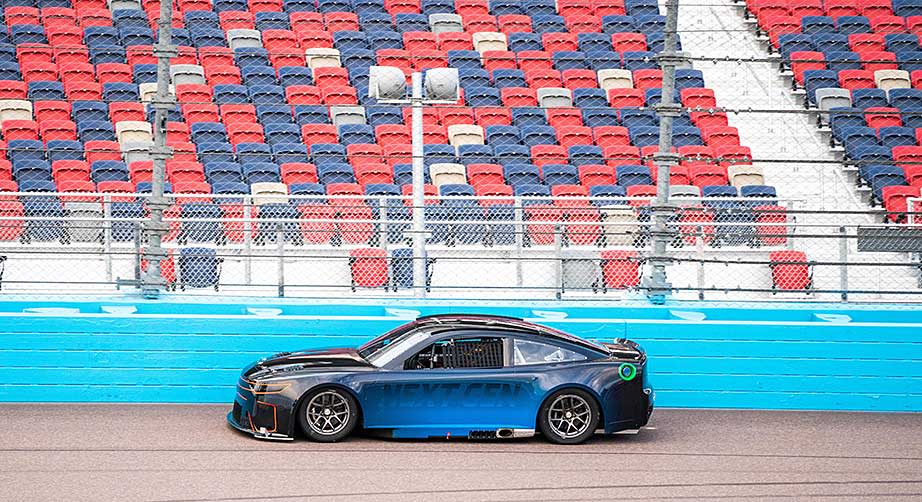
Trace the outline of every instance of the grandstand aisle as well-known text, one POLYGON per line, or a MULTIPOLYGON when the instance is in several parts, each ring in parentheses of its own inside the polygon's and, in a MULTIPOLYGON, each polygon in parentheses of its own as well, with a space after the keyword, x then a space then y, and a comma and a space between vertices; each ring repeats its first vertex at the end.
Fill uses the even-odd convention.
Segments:
MULTIPOLYGON (((798 234, 829 235, 830 228, 811 230, 809 225, 863 225, 880 223, 884 213, 875 211, 860 194, 854 181, 846 172, 840 158, 829 146, 828 139, 816 127, 816 113, 791 113, 804 108, 800 97, 792 92, 790 77, 779 72, 778 63, 766 50, 767 41, 756 36, 751 25, 742 16, 744 5, 727 1, 680 5, 679 29, 683 51, 693 59, 692 65, 703 73, 708 86, 714 90, 718 104, 743 113, 729 113, 730 125, 738 128, 742 144, 749 146, 756 165, 763 169, 766 184, 771 185, 796 209, 824 211, 852 211, 866 214, 801 214, 797 216, 798 234), (730 59, 726 61, 701 61, 694 58, 730 59), (764 112, 746 112, 750 109, 764 112)), ((889 289, 918 290, 919 273, 914 267, 859 267, 849 271, 850 287, 864 290, 889 289)), ((794 245, 796 249, 804 250, 813 261, 836 261, 841 255, 840 244, 837 239, 797 237, 794 245)), ((854 240, 849 243, 850 260, 871 263, 906 261, 907 255, 898 253, 858 253, 854 240)), ((839 271, 834 267, 815 267, 813 279, 817 289, 835 289, 840 285, 839 271)), ((727 277, 721 287, 743 287, 764 272, 762 266, 745 266, 746 279, 727 277)), ((744 251, 726 256, 741 259, 752 258, 754 254, 744 251)), ((721 264, 706 266, 717 271, 721 264)), ((706 273, 707 277, 716 277, 717 273, 706 273)))

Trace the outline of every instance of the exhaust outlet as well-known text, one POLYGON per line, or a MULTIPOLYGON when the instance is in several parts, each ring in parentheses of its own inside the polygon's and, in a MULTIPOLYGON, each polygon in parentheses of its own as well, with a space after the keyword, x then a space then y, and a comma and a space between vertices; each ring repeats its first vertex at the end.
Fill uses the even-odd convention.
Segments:
POLYGON ((496 432, 496 436, 499 438, 504 438, 502 439, 510 438, 514 437, 514 432, 512 429, 506 428, 502 428, 504 429, 498 429, 496 432))

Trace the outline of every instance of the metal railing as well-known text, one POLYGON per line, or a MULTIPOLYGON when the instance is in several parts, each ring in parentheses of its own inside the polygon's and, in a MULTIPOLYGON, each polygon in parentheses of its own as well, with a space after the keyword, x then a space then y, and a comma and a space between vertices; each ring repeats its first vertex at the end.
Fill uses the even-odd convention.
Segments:
MULTIPOLYGON (((774 198, 678 198, 666 224, 667 246, 659 256, 653 245, 649 198, 601 197, 427 197, 424 256, 412 253, 411 202, 403 196, 237 195, 166 194, 169 202, 163 218, 165 259, 159 268, 168 290, 196 294, 229 294, 287 296, 362 295, 410 296, 413 292, 412 264, 417 260, 427 264, 426 294, 438 297, 525 297, 610 299, 645 293, 640 279, 655 258, 665 262, 673 297, 739 300, 797 298, 838 301, 880 299, 914 301, 920 294, 918 252, 886 251, 886 242, 868 250, 866 229, 890 230, 911 228, 882 222, 878 212, 848 213, 850 222, 865 216, 866 223, 843 224, 843 212, 802 209, 803 201, 774 198)), ((0 256, 6 256, 6 271, 1 283, 3 295, 34 293, 102 293, 143 288, 143 274, 150 268, 146 256, 147 194, 18 193, 9 195, 50 212, 10 213, 8 204, 0 209, 0 256)), ((913 235, 880 237, 913 240, 913 235)))

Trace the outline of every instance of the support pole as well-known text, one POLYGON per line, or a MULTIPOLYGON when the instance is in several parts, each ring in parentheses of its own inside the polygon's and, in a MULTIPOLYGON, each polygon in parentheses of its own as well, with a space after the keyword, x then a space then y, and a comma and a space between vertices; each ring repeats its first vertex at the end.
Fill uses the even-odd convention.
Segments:
POLYGON ((152 104, 155 110, 154 133, 154 145, 151 149, 151 156, 153 160, 153 171, 151 193, 147 203, 150 213, 150 220, 146 226, 148 245, 146 252, 148 264, 148 269, 143 278, 142 293, 145 298, 155 299, 166 284, 160 272, 160 262, 166 258, 166 250, 162 248, 162 239, 169 227, 163 222, 163 213, 170 203, 164 198, 165 170, 166 160, 171 157, 172 151, 166 144, 166 127, 169 111, 175 107, 175 102, 169 93, 170 80, 170 60, 177 56, 177 49, 171 40, 172 16, 172 2, 163 0, 160 4, 160 18, 158 22, 158 42, 153 49, 154 55, 158 58, 157 79, 157 92, 152 104))
POLYGON ((424 191, 425 187, 424 178, 423 120, 422 111, 423 104, 422 97, 422 73, 413 72, 412 77, 412 117, 411 124, 412 146, 412 219, 413 275, 414 297, 424 297, 426 293, 426 267, 424 213, 424 191))
POLYGON ((642 286, 649 300, 660 305, 671 292, 671 284, 668 283, 665 268, 670 261, 666 255, 668 246, 673 238, 668 222, 675 212, 669 201, 669 187, 671 166, 677 164, 678 156, 672 152, 673 119, 681 114, 682 108, 674 102, 675 74, 676 67, 685 62, 684 58, 676 52, 677 34, 678 0, 667 0, 664 40, 664 48, 657 58, 662 69, 663 77, 660 104, 655 107, 660 120, 659 141, 659 152, 652 157, 657 167, 657 194, 655 202, 652 207, 653 226, 650 232, 653 244, 653 254, 649 259, 650 265, 642 286))

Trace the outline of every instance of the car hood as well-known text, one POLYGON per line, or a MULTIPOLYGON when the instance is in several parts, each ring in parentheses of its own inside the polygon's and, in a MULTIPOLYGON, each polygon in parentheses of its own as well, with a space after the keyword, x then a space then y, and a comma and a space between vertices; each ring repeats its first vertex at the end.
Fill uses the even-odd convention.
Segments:
POLYGON ((279 353, 259 361, 245 371, 245 376, 265 376, 294 371, 310 371, 341 370, 347 368, 374 368, 371 364, 359 355, 355 349, 347 348, 316 350, 279 353))

